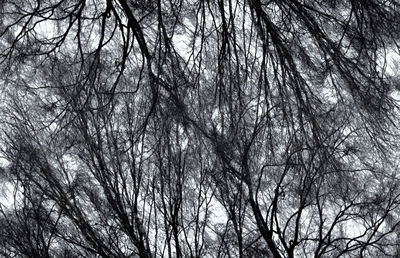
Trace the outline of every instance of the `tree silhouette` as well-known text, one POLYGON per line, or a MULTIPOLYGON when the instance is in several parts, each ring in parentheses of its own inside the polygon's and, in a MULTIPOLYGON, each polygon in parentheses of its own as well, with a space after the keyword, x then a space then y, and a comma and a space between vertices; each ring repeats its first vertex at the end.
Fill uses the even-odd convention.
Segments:
POLYGON ((318 1, 283 0, 279 1, 200 1, 53 0, 37 1, 4 0, 0 4, 0 66, 3 75, 1 79, 1 146, 5 195, 1 208, 0 252, 7 257, 383 257, 397 257, 399 248, 400 198, 398 167, 398 133, 399 92, 397 68, 400 28, 400 2, 376 0, 318 1))

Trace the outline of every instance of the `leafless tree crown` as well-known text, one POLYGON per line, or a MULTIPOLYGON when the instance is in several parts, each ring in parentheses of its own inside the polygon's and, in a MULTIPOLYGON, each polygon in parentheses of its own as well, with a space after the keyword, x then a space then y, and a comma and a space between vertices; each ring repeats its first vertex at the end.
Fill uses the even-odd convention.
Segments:
POLYGON ((194 257, 288 257, 400 257, 399 101, 400 1, 370 0, 315 1, 303 0, 43 0, 1 0, 0 5, 0 175, 0 257, 194 257))

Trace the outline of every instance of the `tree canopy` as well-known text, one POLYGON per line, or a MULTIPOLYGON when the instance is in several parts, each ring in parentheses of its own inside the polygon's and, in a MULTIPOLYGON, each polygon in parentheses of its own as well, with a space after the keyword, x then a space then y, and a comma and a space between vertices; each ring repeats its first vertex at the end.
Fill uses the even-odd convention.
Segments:
POLYGON ((2 0, 0 4, 0 137, 2 192, 0 200, 0 255, 7 257, 363 257, 400 257, 400 214, 399 133, 400 75, 398 71, 400 35, 400 1, 372 0, 313 1, 301 0, 216 0, 140 0, 2 0))

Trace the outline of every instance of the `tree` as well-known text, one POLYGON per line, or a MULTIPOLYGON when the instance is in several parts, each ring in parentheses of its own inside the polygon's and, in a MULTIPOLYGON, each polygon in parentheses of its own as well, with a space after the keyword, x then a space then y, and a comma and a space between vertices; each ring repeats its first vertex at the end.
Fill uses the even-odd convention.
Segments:
POLYGON ((26 257, 252 257, 261 255, 267 257, 396 257, 399 248, 400 198, 398 168, 398 80, 395 65, 399 54, 400 2, 379 0, 315 1, 286 0, 280 1, 192 1, 60 0, 32 1, 5 0, 1 2, 0 41, 2 78, 1 137, 5 176, 13 190, 7 195, 8 203, 1 206, 1 251, 5 256, 26 257))

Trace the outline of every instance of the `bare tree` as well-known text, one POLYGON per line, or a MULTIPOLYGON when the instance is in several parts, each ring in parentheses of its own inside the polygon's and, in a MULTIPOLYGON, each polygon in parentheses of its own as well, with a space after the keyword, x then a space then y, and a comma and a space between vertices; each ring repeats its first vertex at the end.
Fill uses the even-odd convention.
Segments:
POLYGON ((399 246, 398 234, 400 200, 398 168, 398 80, 395 65, 399 52, 400 2, 375 0, 361 1, 304 1, 294 0, 272 1, 190 1, 63 0, 29 1, 6 0, 0 3, 0 60, 2 72, 1 140, 7 181, 14 189, 8 198, 13 204, 1 205, 1 251, 5 256, 28 257, 291 257, 397 257, 399 246))

